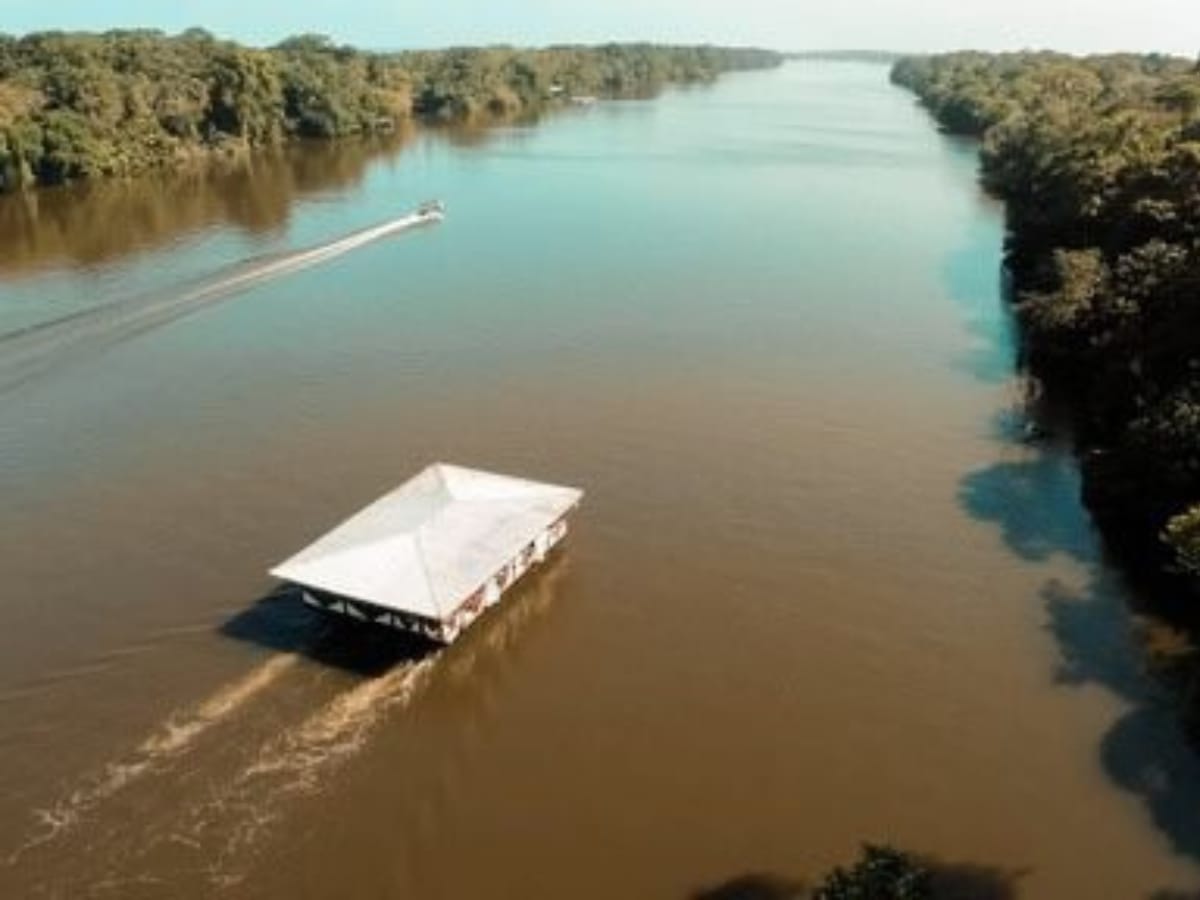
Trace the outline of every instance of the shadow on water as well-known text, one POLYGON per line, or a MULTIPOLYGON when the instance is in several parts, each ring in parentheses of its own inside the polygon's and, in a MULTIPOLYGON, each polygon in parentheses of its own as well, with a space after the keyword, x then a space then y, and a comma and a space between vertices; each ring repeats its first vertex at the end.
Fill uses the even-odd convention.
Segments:
MULTIPOLYGON (((1027 873, 1023 871, 1012 871, 981 864, 947 862, 933 857, 917 856, 916 860, 930 875, 930 896, 936 900, 1016 900, 1020 879, 1027 873)), ((717 885, 698 890, 690 895, 689 900, 804 900, 813 896, 813 887, 805 882, 766 873, 748 873, 717 885)))
MULTIPOLYGON (((1012 311, 1011 286, 1003 270, 996 216, 980 215, 966 228, 963 242, 945 259, 943 275, 948 291, 962 312, 973 346, 955 365, 984 385, 1013 384, 1013 405, 997 410, 988 425, 991 439, 1010 447, 1027 446, 1022 455, 965 474, 958 486, 958 504, 971 517, 998 529, 1008 549, 1023 562, 1037 564, 1065 558, 1081 569, 1078 581, 1049 580, 1036 597, 1046 611, 1048 632, 1055 638, 1060 657, 1052 677, 1062 688, 1099 686, 1127 706, 1102 739, 1098 752, 1103 771, 1116 786, 1141 798, 1155 826, 1178 853, 1200 863, 1200 760, 1187 735, 1180 683, 1193 693, 1198 662, 1190 647, 1172 659, 1161 656, 1152 638, 1167 627, 1145 613, 1141 596, 1108 558, 1082 504, 1080 472, 1070 448, 1069 412, 1054 407, 1019 370, 1019 336, 1012 311)), ((1155 897, 1197 896, 1165 892, 1155 897)), ((980 203, 993 203, 980 193, 980 203)))
POLYGON ((714 887, 703 889, 692 894, 690 900, 791 900, 807 896, 810 890, 802 883, 767 874, 754 873, 737 877, 714 887))
POLYGON ((293 653, 319 663, 365 677, 375 677, 385 673, 402 663, 421 661, 436 652, 439 646, 418 637, 341 617, 322 613, 305 605, 294 590, 284 587, 268 594, 220 626, 221 635, 279 652, 293 653))
POLYGON ((1041 595, 1049 615, 1049 629, 1058 642, 1062 658, 1055 677, 1058 683, 1067 686, 1099 685, 1119 697, 1131 707, 1108 729, 1100 745, 1100 757, 1104 770, 1117 786, 1138 796, 1176 852, 1200 862, 1200 760, 1183 731, 1179 699, 1149 666, 1151 662, 1131 631, 1127 604, 1128 588, 1114 575, 1096 566, 1084 587, 1076 590, 1054 581, 1044 587, 1041 595))
POLYGON ((1047 628, 1057 643, 1060 658, 1053 677, 1063 687, 1099 686, 1128 706, 1103 737, 1099 751, 1101 765, 1113 784, 1140 797, 1155 824, 1178 853, 1200 862, 1200 762, 1181 725, 1179 703, 1153 667, 1130 614, 1139 608, 1137 593, 1107 562, 1080 503, 1078 470, 1065 450, 1030 450, 1028 460, 998 463, 967 475, 960 484, 959 504, 971 517, 998 527, 1008 548, 1021 559, 1035 564, 1062 555, 1082 567, 1083 583, 1074 586, 1053 578, 1042 587, 1038 598, 1047 612, 1047 628))
POLYGON ((924 860, 932 875, 932 894, 938 900, 1016 900, 1019 882, 1028 872, 1023 870, 1007 870, 982 864, 968 863, 949 863, 936 860, 924 860))
POLYGON ((1031 451, 1031 459, 1014 462, 1002 462, 968 474, 960 484, 959 499, 961 506, 972 518, 999 526, 1007 546, 1023 560, 1040 563, 1061 552, 1085 562, 1095 553, 1093 538, 1081 518, 1077 470, 1069 457, 1061 453, 1031 451))
MULTIPOLYGON (((217 627, 220 635, 280 653, 288 653, 365 678, 378 677, 405 663, 414 663, 430 659, 446 648, 442 645, 411 634, 333 614, 323 613, 301 602, 298 589, 286 583, 274 589, 217 627)), ((570 561, 563 550, 556 550, 544 563, 530 571, 506 592, 501 603, 488 610, 454 643, 451 664, 461 668, 462 661, 475 658, 483 645, 498 651, 512 647, 517 636, 525 631, 549 609, 561 583, 570 571, 570 561)))

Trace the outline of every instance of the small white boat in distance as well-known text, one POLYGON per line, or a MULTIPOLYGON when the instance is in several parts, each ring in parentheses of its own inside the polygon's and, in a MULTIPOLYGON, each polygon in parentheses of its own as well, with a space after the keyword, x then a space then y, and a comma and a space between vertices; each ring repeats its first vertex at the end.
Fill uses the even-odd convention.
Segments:
POLYGON ((421 203, 417 209, 417 215, 428 218, 435 218, 440 219, 444 218, 446 210, 445 205, 441 200, 431 200, 421 203))
POLYGON ((495 605, 520 577, 545 559, 567 534, 567 519, 582 499, 583 491, 436 462, 270 571, 271 575, 301 587, 302 601, 319 609, 413 633, 448 645, 487 608, 495 605))

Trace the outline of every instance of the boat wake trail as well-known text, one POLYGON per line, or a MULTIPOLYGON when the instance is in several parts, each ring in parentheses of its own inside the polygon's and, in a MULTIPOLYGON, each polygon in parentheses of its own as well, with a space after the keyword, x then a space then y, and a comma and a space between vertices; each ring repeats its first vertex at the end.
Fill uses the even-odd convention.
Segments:
POLYGON ((319 265, 379 240, 442 221, 441 211, 423 210, 355 232, 319 246, 231 266, 167 297, 161 292, 114 301, 0 335, 0 392, 7 391, 64 361, 76 359, 82 353, 98 351, 228 299, 261 284, 319 265))
POLYGON ((186 753, 204 733, 234 714, 286 674, 298 661, 297 655, 289 654, 271 658, 241 678, 223 687, 195 707, 174 714, 126 756, 108 764, 97 774, 69 792, 50 807, 34 810, 34 816, 38 823, 37 831, 7 858, 11 865, 26 852, 63 836, 85 820, 90 813, 138 780, 186 753))
POLYGON ((337 694, 306 719, 261 744, 235 775, 203 801, 189 808, 160 841, 189 848, 205 861, 197 868, 215 889, 234 888, 244 880, 255 861, 255 852, 288 815, 289 803, 304 796, 319 795, 339 769, 367 747, 373 734, 398 712, 408 709, 436 679, 448 684, 480 683, 479 669, 503 664, 513 643, 549 609, 564 568, 546 571, 519 604, 507 607, 478 633, 478 640, 455 644, 452 652, 442 648, 417 660, 398 664, 384 674, 337 694))
POLYGON ((204 871, 214 886, 229 887, 241 881, 244 874, 235 861, 246 862, 245 853, 285 816, 287 803, 295 797, 317 793, 333 773, 365 747, 373 731, 391 714, 410 705, 428 681, 439 654, 415 662, 400 664, 384 674, 337 695, 307 719, 262 744, 244 767, 231 779, 177 818, 177 827, 161 840, 194 849, 210 848, 204 871))
POLYGON ((435 685, 484 704, 511 664, 511 648, 551 606, 562 565, 526 587, 520 603, 497 609, 470 638, 446 649, 407 653, 374 677, 306 664, 312 650, 274 656, 199 702, 168 717, 139 744, 40 814, 41 828, 0 867, 0 896, 7 876, 39 887, 29 897, 156 897, 197 892, 239 894, 262 869, 288 824, 303 820, 305 804, 324 803, 338 776, 368 752, 384 728, 395 728, 435 685))
POLYGON ((407 706, 427 677, 437 656, 431 656, 419 662, 399 665, 380 677, 367 681, 336 697, 314 715, 261 748, 254 762, 245 769, 240 780, 245 781, 283 776, 287 792, 310 791, 319 785, 321 771, 361 749, 374 726, 394 708, 407 706))
POLYGON ((66 885, 78 896, 121 896, 154 871, 167 871, 172 877, 203 878, 215 889, 238 885, 254 856, 255 847, 285 819, 290 801, 319 792, 328 778, 366 746, 374 730, 391 714, 408 706, 428 681, 440 654, 400 664, 378 676, 335 692, 317 710, 273 734, 262 733, 272 720, 236 715, 278 683, 300 660, 296 654, 274 657, 194 707, 171 716, 125 757, 111 763, 50 807, 35 811, 37 831, 0 863, 0 869, 27 866, 55 871, 47 896, 66 885), (228 742, 229 731, 260 733, 258 744, 215 782, 209 774, 205 787, 189 776, 193 770, 208 770, 234 746, 245 744, 246 733, 228 742), (210 731, 214 740, 199 740, 210 731))

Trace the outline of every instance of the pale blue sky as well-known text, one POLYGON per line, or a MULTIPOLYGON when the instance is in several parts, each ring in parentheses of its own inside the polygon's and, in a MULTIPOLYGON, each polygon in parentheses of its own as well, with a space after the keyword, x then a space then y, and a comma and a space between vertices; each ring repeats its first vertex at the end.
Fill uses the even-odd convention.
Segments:
POLYGON ((197 23, 219 34, 258 44, 272 43, 289 34, 312 31, 330 34, 340 41, 371 47, 419 47, 503 42, 523 44, 621 39, 758 44, 785 49, 857 47, 916 49, 1048 47, 1076 52, 1114 49, 1157 50, 1193 56, 1200 52, 1200 0, 856 0, 436 0, 286 0, 0 0, 0 31, 16 33, 48 28, 81 29, 142 26, 175 31, 197 23))

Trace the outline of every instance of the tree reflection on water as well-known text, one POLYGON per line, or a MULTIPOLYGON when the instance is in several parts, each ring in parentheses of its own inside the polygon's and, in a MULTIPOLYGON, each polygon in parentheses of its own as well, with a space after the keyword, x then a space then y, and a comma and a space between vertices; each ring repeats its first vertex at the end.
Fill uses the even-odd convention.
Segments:
POLYGON ((398 156, 414 139, 414 130, 403 129, 379 138, 333 142, 300 142, 238 159, 180 172, 95 182, 0 196, 0 277, 30 276, 61 266, 96 266, 161 247, 181 236, 214 226, 233 225, 253 235, 272 234, 287 225, 296 202, 323 192, 343 190, 360 184, 372 162, 398 156))

